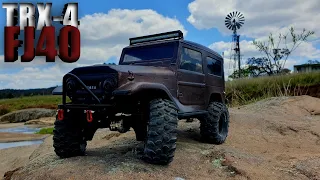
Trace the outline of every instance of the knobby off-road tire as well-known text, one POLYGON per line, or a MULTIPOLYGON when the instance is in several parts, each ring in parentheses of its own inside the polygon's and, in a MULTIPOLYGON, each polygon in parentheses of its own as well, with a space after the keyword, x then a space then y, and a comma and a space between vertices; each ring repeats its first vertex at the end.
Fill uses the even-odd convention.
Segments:
POLYGON ((171 100, 163 99, 155 99, 150 102, 150 112, 148 125, 147 132, 147 136, 145 142, 143 159, 147 162, 153 164, 157 164, 166 165, 172 162, 176 148, 177 132, 176 133, 177 123, 177 118, 178 116, 177 109, 171 100))
POLYGON ((229 114, 228 109, 225 104, 218 102, 211 102, 208 107, 208 114, 203 116, 200 120, 201 123, 200 128, 200 132, 203 140, 206 142, 214 144, 220 144, 224 143, 228 135, 229 121, 229 114))
POLYGON ((87 144, 87 142, 83 140, 82 132, 81 128, 77 127, 76 124, 72 123, 69 119, 66 118, 60 121, 57 118, 54 124, 55 126, 53 132, 54 133, 53 138, 53 145, 55 153, 61 158, 67 158, 77 156, 81 156, 85 155, 86 148, 87 144))

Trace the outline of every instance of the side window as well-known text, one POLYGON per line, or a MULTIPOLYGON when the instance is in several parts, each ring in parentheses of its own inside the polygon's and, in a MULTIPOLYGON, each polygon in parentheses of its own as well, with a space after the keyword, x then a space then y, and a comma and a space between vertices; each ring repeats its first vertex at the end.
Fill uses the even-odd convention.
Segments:
POLYGON ((182 49, 180 65, 180 69, 183 69, 196 72, 203 73, 202 66, 202 54, 199 52, 188 48, 184 48, 182 49))
POLYGON ((222 68, 221 61, 214 59, 210 57, 207 57, 207 65, 208 73, 219 76, 222 76, 222 68))

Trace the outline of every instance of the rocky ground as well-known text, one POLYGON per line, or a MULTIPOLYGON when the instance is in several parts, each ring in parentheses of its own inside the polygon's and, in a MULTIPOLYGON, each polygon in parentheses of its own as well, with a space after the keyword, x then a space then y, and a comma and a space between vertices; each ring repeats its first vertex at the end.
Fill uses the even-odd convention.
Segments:
POLYGON ((51 117, 55 115, 56 114, 56 110, 40 108, 31 108, 29 109, 25 109, 12 112, 6 114, 2 116, 0 116, 0 123, 14 123, 25 122, 30 120, 37 119, 45 117, 51 117))
POLYGON ((320 179, 320 99, 305 96, 295 97, 273 98, 245 106, 230 109, 231 116, 228 140, 223 145, 213 145, 200 142, 199 121, 187 122, 179 121, 177 148, 173 162, 167 166, 158 166, 145 163, 139 159, 135 152, 135 147, 139 144, 135 141, 134 132, 122 134, 115 132, 111 132, 106 129, 100 129, 95 135, 93 140, 88 143, 87 156, 64 159, 59 159, 54 153, 52 146, 52 136, 46 139, 44 144, 0 150, 0 173, 6 172, 4 179, 109 179, 163 179, 167 180, 184 179, 278 179, 286 180, 305 179, 320 179))

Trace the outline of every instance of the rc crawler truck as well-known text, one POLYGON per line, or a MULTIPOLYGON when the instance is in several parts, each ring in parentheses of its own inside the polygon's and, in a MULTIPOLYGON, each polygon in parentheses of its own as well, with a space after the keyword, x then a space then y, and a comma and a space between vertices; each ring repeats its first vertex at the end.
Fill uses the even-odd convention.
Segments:
POLYGON ((172 162, 176 148, 177 134, 177 124, 179 119, 197 118, 200 122, 200 132, 203 140, 208 143, 219 144, 224 143, 228 134, 229 113, 225 103, 225 86, 223 66, 223 59, 219 54, 204 46, 184 40, 182 31, 173 31, 164 33, 132 38, 129 39, 130 45, 124 48, 120 58, 119 65, 110 65, 104 64, 75 68, 64 76, 62 86, 53 90, 53 94, 62 96, 62 103, 58 107, 54 129, 53 144, 55 153, 62 158, 85 155, 87 141, 91 141, 98 128, 108 128, 112 131, 127 132, 132 128, 136 135, 136 139, 144 144, 140 157, 148 163, 165 165, 172 162))

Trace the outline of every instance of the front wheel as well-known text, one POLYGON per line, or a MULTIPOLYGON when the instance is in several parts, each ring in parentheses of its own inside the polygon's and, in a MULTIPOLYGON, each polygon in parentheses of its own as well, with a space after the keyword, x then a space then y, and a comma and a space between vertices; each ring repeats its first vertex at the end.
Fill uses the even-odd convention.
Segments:
POLYGON ((211 102, 209 105, 207 110, 208 112, 207 114, 200 118, 200 124, 201 122, 200 128, 200 132, 203 140, 209 143, 216 144, 220 144, 224 143, 228 135, 229 119, 229 114, 228 109, 225 104, 218 102, 211 102))
POLYGON ((143 158, 146 162, 154 164, 160 164, 165 165, 170 163, 173 159, 176 148, 177 132, 176 133, 177 125, 177 118, 178 116, 177 109, 171 100, 164 99, 155 99, 150 102, 149 115, 149 121, 147 127, 147 136, 145 141, 144 150, 144 154, 143 158))
POLYGON ((87 143, 83 138, 81 128, 77 127, 77 124, 73 123, 70 119, 66 118, 62 120, 60 120, 56 119, 53 133, 54 133, 53 138, 53 144, 54 150, 56 154, 57 155, 62 158, 66 158, 76 156, 80 156, 85 155, 85 154, 87 143))

